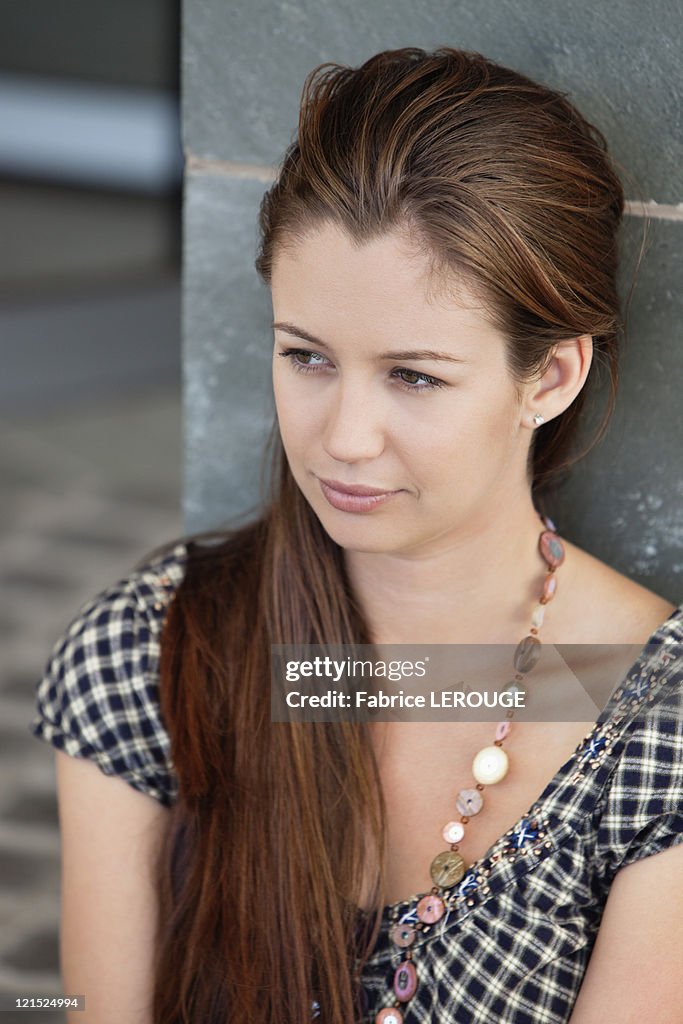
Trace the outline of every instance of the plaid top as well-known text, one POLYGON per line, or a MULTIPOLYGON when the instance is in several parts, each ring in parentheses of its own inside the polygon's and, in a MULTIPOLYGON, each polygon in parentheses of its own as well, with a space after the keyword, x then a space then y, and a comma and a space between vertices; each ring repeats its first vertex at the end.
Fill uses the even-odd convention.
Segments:
POLYGON ((83 604, 62 636, 57 640, 36 691, 36 714, 30 724, 30 732, 70 755, 92 759, 106 775, 116 775, 169 808, 177 798, 178 786, 169 750, 169 739, 160 717, 158 677, 160 636, 165 608, 184 575, 186 547, 179 543, 170 553, 148 561, 83 604))
MULTIPOLYGON (((411 948, 419 979, 416 994, 401 1009, 405 1024, 558 1024, 569 1020, 589 960, 612 881, 619 868, 683 841, 683 604, 655 631, 588 733, 528 811, 444 896, 448 911, 440 921, 419 931, 411 948)), ((170 552, 152 559, 84 604, 55 646, 36 691, 36 712, 30 731, 70 755, 93 759, 105 774, 118 776, 167 807, 177 798, 177 784, 158 701, 159 635, 166 605, 183 576, 187 549, 180 543, 170 552)), ((363 970, 364 1024, 372 1024, 379 1009, 393 1005, 392 977, 404 953, 388 937, 392 922, 415 922, 415 899, 384 908, 378 942, 363 970)))

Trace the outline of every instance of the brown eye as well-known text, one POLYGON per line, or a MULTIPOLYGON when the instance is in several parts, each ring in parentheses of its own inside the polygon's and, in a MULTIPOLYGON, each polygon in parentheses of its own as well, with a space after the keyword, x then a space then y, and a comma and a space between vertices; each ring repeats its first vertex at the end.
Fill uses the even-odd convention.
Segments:
POLYGON ((277 354, 288 360, 293 370, 306 373, 315 373, 324 366, 325 361, 323 357, 318 353, 306 350, 290 348, 277 354), (300 361, 299 356, 306 357, 306 361, 300 361), (313 359, 323 360, 321 362, 314 362, 313 359))
POLYGON ((400 386, 406 391, 419 392, 426 391, 446 386, 443 382, 429 375, 404 368, 398 368, 393 371, 397 378, 400 386))

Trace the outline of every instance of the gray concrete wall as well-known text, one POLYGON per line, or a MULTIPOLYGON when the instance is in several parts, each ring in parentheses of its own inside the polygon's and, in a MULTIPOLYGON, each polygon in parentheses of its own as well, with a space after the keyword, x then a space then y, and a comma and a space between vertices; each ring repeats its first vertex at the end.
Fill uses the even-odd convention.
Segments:
MULTIPOLYGON (((270 297, 254 271, 257 207, 276 164, 295 131, 301 86, 307 72, 326 59, 355 66, 379 50, 410 45, 428 48, 450 45, 479 51, 567 93, 583 113, 603 130, 615 158, 628 175, 629 212, 624 232, 624 253, 637 252, 645 210, 651 219, 650 237, 631 305, 619 405, 606 439, 577 469, 553 511, 563 535, 678 604, 683 598, 683 416, 680 398, 683 375, 681 256, 683 248, 682 7, 680 0, 654 0, 645 7, 634 0, 575 0, 574 4, 552 5, 534 0, 435 0, 428 4, 305 0, 229 3, 224 0, 185 0, 183 16, 183 100, 186 161, 184 337, 185 395, 185 525, 193 531, 226 522, 258 501, 258 458, 272 415, 270 388, 270 297)), ((622 276, 622 291, 629 290, 629 260, 622 276)))

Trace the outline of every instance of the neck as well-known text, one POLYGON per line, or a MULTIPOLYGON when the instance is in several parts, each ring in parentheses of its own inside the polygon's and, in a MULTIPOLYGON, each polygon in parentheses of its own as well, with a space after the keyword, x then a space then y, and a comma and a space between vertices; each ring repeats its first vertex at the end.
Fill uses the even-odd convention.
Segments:
POLYGON ((369 625, 374 643, 515 643, 528 629, 531 611, 538 599, 547 568, 538 548, 538 538, 544 527, 529 496, 527 500, 508 505, 501 503, 448 534, 432 542, 428 551, 379 553, 345 550, 345 560, 351 584, 369 625))

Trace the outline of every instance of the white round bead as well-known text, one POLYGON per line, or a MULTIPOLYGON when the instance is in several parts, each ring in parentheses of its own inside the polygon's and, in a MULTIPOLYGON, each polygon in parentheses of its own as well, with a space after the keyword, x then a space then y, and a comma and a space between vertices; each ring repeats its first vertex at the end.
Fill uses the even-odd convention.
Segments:
POLYGON ((444 828, 442 833, 444 840, 448 843, 456 843, 460 842, 464 835, 464 828, 462 824, 458 822, 450 821, 444 828))
POLYGON ((476 755, 473 761, 472 771, 477 782, 486 785, 492 785, 502 780, 508 772, 509 764, 507 753, 500 747, 493 745, 481 749, 476 755))

